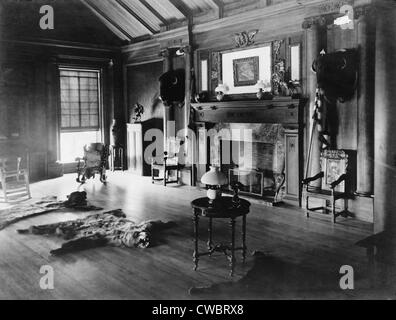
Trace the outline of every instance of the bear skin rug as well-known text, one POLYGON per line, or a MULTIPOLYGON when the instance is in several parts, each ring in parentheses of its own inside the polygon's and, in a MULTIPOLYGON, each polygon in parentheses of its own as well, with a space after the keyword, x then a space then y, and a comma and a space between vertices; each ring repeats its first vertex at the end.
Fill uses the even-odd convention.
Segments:
POLYGON ((145 248, 152 246, 156 237, 162 230, 172 228, 175 224, 172 222, 165 223, 161 221, 148 221, 140 223, 136 223, 127 219, 125 213, 120 209, 111 211, 90 215, 85 218, 76 220, 37 226, 32 226, 28 229, 18 230, 18 233, 23 234, 48 235, 55 235, 67 240, 60 248, 50 251, 51 255, 58 255, 107 245, 132 248, 132 247, 145 248))
POLYGON ((54 196, 45 197, 38 201, 19 204, 7 209, 0 211, 0 230, 4 229, 10 225, 23 220, 37 216, 64 209, 72 209, 78 211, 97 211, 102 210, 102 208, 90 205, 87 200, 87 195, 85 191, 80 192, 76 191, 68 195, 66 201, 60 201, 54 196))

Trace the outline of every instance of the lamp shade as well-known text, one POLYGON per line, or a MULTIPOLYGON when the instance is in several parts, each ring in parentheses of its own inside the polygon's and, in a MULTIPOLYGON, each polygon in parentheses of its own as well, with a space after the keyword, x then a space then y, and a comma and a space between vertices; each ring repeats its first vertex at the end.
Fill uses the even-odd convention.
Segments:
POLYGON ((203 184, 208 185, 215 186, 224 185, 228 183, 228 179, 227 179, 226 175, 219 170, 219 167, 213 166, 211 166, 209 171, 202 176, 201 181, 203 184))
POLYGON ((221 92, 226 93, 229 89, 227 85, 225 84, 220 84, 215 88, 215 92, 221 92))

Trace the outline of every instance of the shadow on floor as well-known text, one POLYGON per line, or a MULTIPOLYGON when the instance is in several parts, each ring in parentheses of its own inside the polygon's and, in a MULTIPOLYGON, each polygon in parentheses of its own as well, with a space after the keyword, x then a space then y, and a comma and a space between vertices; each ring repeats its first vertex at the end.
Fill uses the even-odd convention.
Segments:
POLYGON ((357 277, 355 274, 355 290, 341 290, 339 285, 341 276, 336 270, 332 273, 325 273, 283 261, 278 258, 259 252, 254 252, 254 263, 252 268, 240 281, 215 284, 208 287, 192 287, 189 292, 193 298, 218 299, 313 299, 346 299, 385 298, 396 299, 396 294, 391 290, 375 290, 371 289, 364 277, 357 277))

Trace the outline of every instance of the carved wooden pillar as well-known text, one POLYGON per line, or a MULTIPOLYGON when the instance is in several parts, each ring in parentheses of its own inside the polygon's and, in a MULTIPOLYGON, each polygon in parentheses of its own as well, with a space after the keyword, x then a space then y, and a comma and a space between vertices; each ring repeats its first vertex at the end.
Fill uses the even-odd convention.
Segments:
POLYGON ((317 85, 316 74, 311 69, 312 63, 318 56, 323 47, 326 35, 323 28, 326 23, 325 19, 322 17, 313 17, 315 18, 310 18, 304 21, 303 27, 306 31, 306 63, 308 71, 307 74, 307 97, 309 97, 309 108, 306 131, 307 129, 310 137, 313 131, 312 140, 312 145, 310 155, 310 157, 306 159, 308 171, 305 174, 312 176, 320 172, 320 149, 321 145, 318 139, 318 132, 316 127, 312 132, 312 128, 314 123, 312 118, 315 107, 315 98, 317 85))
POLYGON ((396 49, 396 12, 395 5, 392 1, 386 2, 384 1, 378 9, 376 21, 375 68, 375 122, 374 126, 375 134, 375 159, 374 190, 375 194, 374 205, 374 228, 375 232, 387 230, 396 237, 395 231, 396 227, 396 203, 395 199, 396 183, 396 127, 395 123, 396 115, 395 99, 396 77, 396 61, 395 57, 396 49), (385 8, 385 3, 389 4, 385 8))
POLYGON ((357 148, 357 194, 364 196, 368 196, 373 195, 374 189, 374 83, 375 65, 374 61, 375 57, 375 35, 373 31, 375 27, 372 22, 370 14, 369 7, 355 9, 355 17, 358 16, 357 31, 357 38, 359 54, 359 73, 358 96, 358 125, 357 148))
MULTIPOLYGON (((167 149, 167 139, 170 135, 170 131, 169 124, 170 121, 174 121, 174 113, 173 106, 165 106, 165 104, 163 104, 163 120, 164 148, 165 152, 167 149)), ((168 49, 161 51, 161 54, 164 59, 164 64, 163 68, 164 72, 167 72, 173 69, 173 55, 172 50, 168 49)))

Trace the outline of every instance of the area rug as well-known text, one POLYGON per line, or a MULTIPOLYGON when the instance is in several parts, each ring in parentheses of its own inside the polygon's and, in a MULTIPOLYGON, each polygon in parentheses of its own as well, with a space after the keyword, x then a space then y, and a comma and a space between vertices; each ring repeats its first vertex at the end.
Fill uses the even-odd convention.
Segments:
POLYGON ((83 219, 69 221, 52 224, 37 226, 32 226, 28 229, 18 230, 19 233, 24 234, 49 235, 55 235, 67 241, 59 248, 49 252, 53 255, 61 255, 67 253, 108 245, 131 248, 132 247, 146 248, 154 244, 160 232, 165 229, 171 228, 175 224, 171 222, 165 223, 161 221, 149 221, 141 223, 136 223, 127 219, 125 214, 120 209, 91 215, 83 219))
POLYGON ((301 265, 297 265, 283 261, 278 258, 259 252, 255 252, 253 256, 255 261, 253 267, 240 281, 214 284, 207 287, 194 287, 189 290, 189 294, 193 296, 208 299, 283 299, 347 299, 356 298, 357 294, 356 290, 348 290, 344 291, 340 289, 339 282, 341 277, 337 270, 328 273, 310 269, 301 265))
POLYGON ((38 201, 30 203, 19 204, 7 209, 0 210, 0 230, 2 230, 8 226, 22 220, 66 208, 81 211, 91 211, 102 210, 102 208, 88 204, 86 197, 86 192, 74 192, 69 195, 67 201, 60 201, 54 196, 45 197, 38 201))

